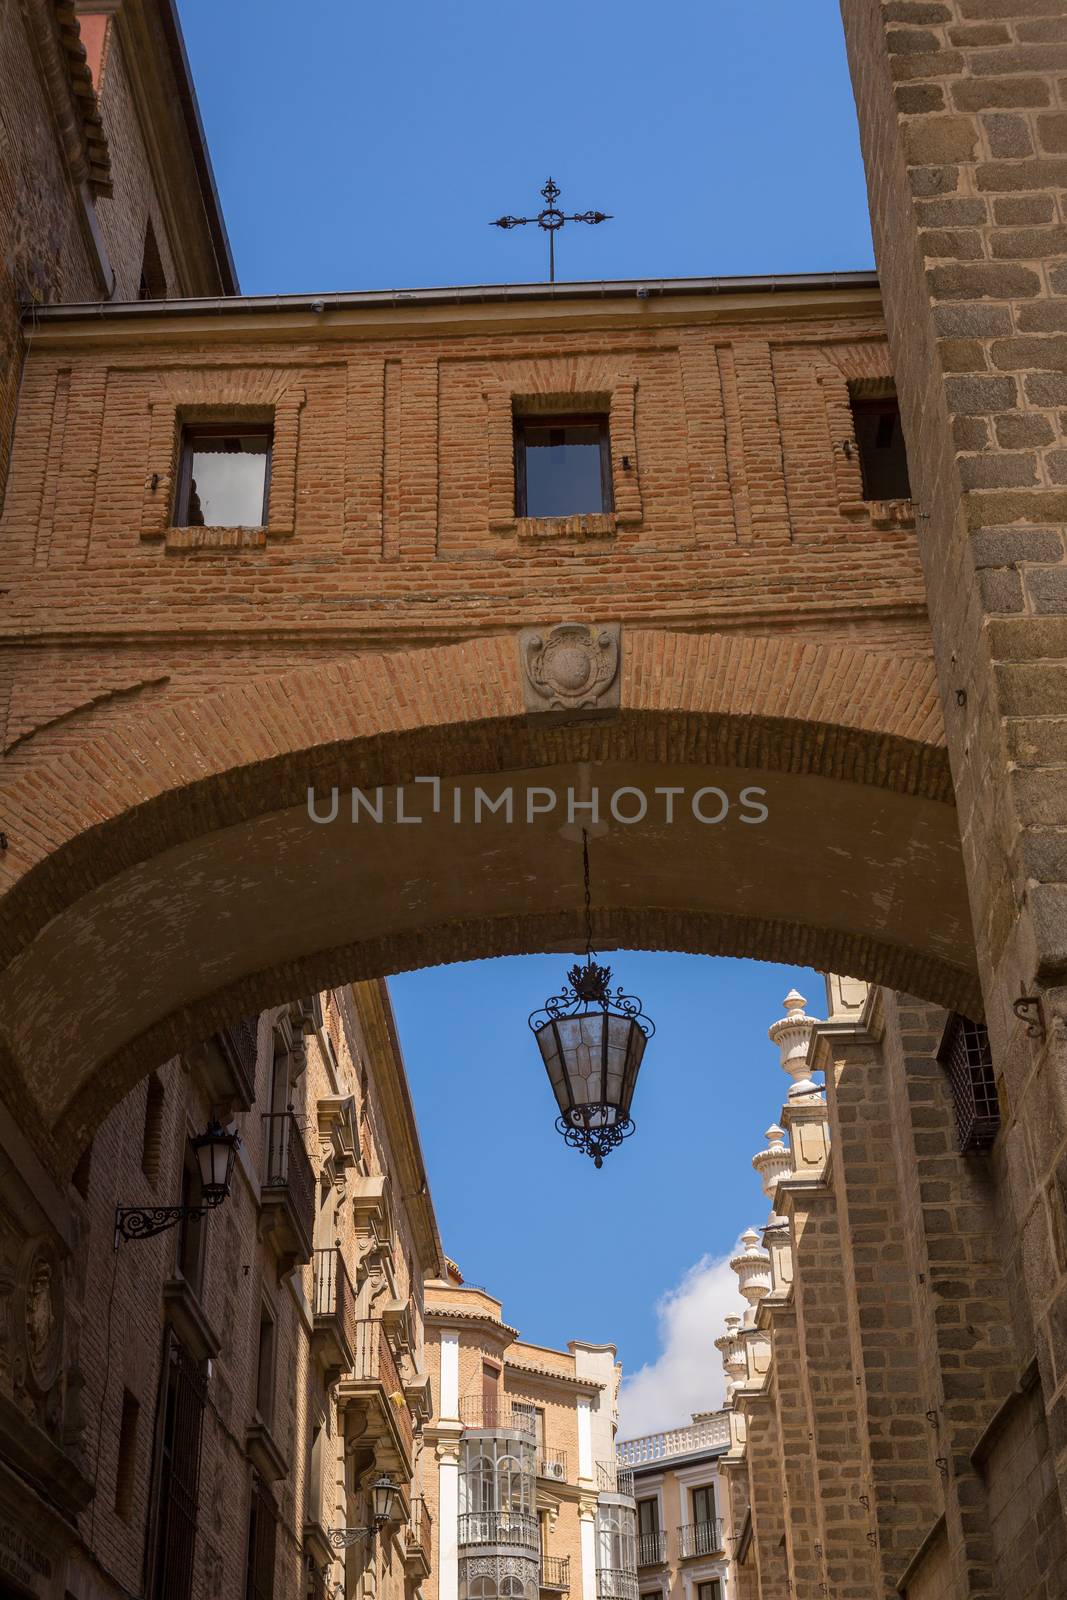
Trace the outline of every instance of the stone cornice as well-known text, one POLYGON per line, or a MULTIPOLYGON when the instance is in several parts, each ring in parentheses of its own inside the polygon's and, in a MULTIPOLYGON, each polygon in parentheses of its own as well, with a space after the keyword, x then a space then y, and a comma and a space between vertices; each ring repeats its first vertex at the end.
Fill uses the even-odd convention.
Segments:
POLYGON ((405 1204, 412 1221, 420 1265, 436 1273, 443 1271, 444 1254, 432 1201, 408 1080, 385 979, 352 983, 348 988, 374 1063, 375 1085, 394 1161, 398 1198, 405 1204))

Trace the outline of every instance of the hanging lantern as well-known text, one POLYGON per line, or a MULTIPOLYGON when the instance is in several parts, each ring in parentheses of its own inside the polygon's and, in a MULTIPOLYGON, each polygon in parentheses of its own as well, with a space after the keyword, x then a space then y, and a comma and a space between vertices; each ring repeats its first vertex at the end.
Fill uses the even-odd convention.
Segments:
POLYGON ((638 998, 610 988, 611 968, 597 963, 591 947, 591 906, 587 834, 583 831, 583 857, 585 878, 586 940, 585 960, 568 970, 568 985, 529 1018, 560 1112, 555 1125, 569 1145, 590 1155, 599 1169, 605 1156, 635 1130, 629 1109, 647 1042, 655 1031, 638 998))

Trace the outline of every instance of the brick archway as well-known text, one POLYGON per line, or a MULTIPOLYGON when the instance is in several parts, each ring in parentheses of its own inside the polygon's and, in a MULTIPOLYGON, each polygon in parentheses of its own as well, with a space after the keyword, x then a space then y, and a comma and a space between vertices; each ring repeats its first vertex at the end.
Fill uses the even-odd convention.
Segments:
POLYGON ((559 836, 560 815, 531 826, 489 820, 479 834, 442 816, 403 830, 403 846, 343 823, 319 829, 307 819, 306 789, 391 786, 431 773, 468 788, 479 779, 562 786, 589 762, 606 792, 619 783, 764 784, 771 814, 765 828, 615 827, 597 846, 600 943, 746 955, 833 967, 972 1010, 978 1003, 951 788, 930 664, 840 645, 766 637, 689 636, 646 630, 627 635, 619 713, 601 722, 526 716, 517 641, 506 636, 396 654, 373 654, 230 688, 198 703, 156 703, 65 753, 24 772, 4 797, 9 839, 0 912, 7 1075, 51 1158, 61 1166, 103 1113, 144 1071, 239 1011, 357 975, 480 956, 571 946, 577 934, 577 851, 559 836))

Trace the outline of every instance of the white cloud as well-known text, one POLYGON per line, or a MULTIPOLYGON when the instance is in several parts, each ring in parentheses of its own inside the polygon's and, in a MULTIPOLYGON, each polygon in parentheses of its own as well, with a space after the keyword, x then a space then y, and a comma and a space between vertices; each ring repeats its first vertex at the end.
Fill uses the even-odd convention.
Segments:
POLYGON ((620 1420, 618 1438, 636 1437, 687 1424, 693 1412, 718 1408, 723 1400, 724 1380, 720 1354, 712 1343, 723 1331, 723 1318, 728 1314, 740 1314, 745 1308, 727 1255, 720 1258, 704 1257, 688 1270, 679 1284, 665 1293, 657 1303, 660 1353, 653 1362, 624 1377, 619 1400, 620 1420))

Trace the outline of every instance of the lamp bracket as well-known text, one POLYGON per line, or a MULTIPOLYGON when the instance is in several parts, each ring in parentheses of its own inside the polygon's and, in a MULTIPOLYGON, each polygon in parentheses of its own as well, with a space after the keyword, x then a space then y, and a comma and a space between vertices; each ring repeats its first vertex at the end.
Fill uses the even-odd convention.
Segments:
POLYGON ((164 1231, 187 1219, 202 1216, 219 1204, 225 1196, 221 1194, 216 1198, 212 1198, 197 1206, 179 1205, 139 1207, 116 1207, 114 1249, 117 1250, 122 1240, 144 1239, 164 1231))

